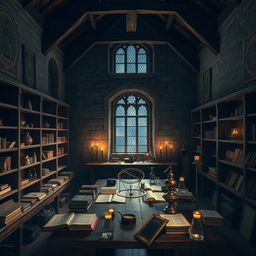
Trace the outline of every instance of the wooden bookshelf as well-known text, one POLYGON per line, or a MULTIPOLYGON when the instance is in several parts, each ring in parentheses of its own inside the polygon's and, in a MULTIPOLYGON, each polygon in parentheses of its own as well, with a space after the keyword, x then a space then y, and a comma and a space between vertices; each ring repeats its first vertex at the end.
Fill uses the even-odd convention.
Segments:
MULTIPOLYGON (((196 156, 200 156, 200 165, 196 166, 194 161, 193 168, 195 171, 195 190, 199 196, 206 197, 212 202, 215 197, 214 205, 219 212, 223 211, 223 197, 231 198, 236 205, 239 205, 240 211, 238 215, 240 219, 237 220, 238 225, 243 217, 243 211, 248 204, 253 207, 256 215, 256 194, 251 192, 252 186, 256 186, 256 107, 255 103, 256 93, 256 86, 253 86, 219 99, 200 106, 193 109, 191 115, 191 125, 192 133, 191 137, 192 149, 192 159, 196 156), (215 172, 216 178, 211 175, 211 172, 215 172)), ((235 226, 239 231, 239 225, 235 226)))
MULTIPOLYGON (((11 157, 8 163, 12 166, 6 167, 0 164, 0 168, 5 168, 5 170, 0 170, 1 183, 7 184, 11 185, 12 190, 0 196, 0 204, 12 199, 16 202, 20 202, 23 193, 34 192, 41 192, 43 183, 52 178, 58 177, 60 172, 68 168, 69 160, 69 105, 59 100, 28 87, 20 83, 0 77, 0 92, 5 90, 5 94, 0 94, 0 136, 1 140, 0 147, 0 161, 7 161, 5 157, 11 157), (61 143, 57 143, 58 136, 65 137, 65 154, 58 156, 58 148, 61 143), (31 169, 36 172, 37 178, 23 185, 22 186, 20 181, 27 178, 31 169), (49 151, 52 150, 54 157, 49 159, 43 159, 43 151, 49 151), (26 141, 27 132, 33 138, 32 145, 26 141), (42 168, 47 168, 51 171, 43 176, 42 168), (15 146, 7 147, 15 142, 15 146)), ((33 205, 32 208, 25 212, 11 223, 0 229, 0 242, 17 230, 27 221, 37 213, 46 205, 55 200, 58 207, 58 195, 70 185, 70 180, 62 186, 57 187, 54 192, 50 192, 47 197, 33 205)))

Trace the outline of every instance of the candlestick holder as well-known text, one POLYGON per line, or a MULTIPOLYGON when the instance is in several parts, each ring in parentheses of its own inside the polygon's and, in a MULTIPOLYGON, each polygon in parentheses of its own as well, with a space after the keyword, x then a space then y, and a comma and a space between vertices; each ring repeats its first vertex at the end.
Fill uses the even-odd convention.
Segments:
POLYGON ((166 213, 169 214, 173 214, 177 213, 176 200, 177 198, 175 193, 174 192, 177 184, 175 178, 174 180, 174 176, 173 172, 172 167, 170 167, 169 178, 166 182, 166 185, 168 189, 167 193, 162 197, 166 200, 166 202, 169 204, 162 210, 166 213))

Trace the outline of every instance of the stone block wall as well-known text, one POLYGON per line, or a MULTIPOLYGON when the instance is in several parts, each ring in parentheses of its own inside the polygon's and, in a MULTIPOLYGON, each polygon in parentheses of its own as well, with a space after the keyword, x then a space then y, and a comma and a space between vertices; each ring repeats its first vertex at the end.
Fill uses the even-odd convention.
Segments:
MULTIPOLYGON (((38 25, 28 12, 24 10, 22 6, 18 0, 0 0, 0 4, 5 6, 9 9, 13 16, 16 24, 18 36, 19 44, 19 55, 17 73, 17 81, 23 82, 22 71, 23 73, 22 56, 22 44, 31 49, 36 55, 36 89, 47 94, 48 94, 48 64, 51 58, 54 58, 57 64, 59 73, 59 98, 63 100, 65 99, 65 79, 62 66, 63 60, 63 56, 62 51, 58 48, 56 48, 50 52, 47 56, 44 56, 41 51, 42 28, 38 25)), ((13 78, 0 72, 0 76, 6 77, 9 79, 13 79, 13 78)))

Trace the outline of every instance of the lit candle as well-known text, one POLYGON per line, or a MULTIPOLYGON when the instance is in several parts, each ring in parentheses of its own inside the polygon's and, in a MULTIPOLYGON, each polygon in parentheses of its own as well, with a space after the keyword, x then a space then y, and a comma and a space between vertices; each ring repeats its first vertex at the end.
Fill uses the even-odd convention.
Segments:
POLYGON ((98 154, 99 144, 97 142, 96 147, 96 160, 98 160, 98 154))
POLYGON ((201 236, 198 234, 192 234, 192 237, 195 239, 197 239, 201 236))
POLYGON ((93 153, 94 144, 95 143, 91 143, 91 150, 93 153))
POLYGON ((103 152, 103 147, 101 147, 101 156, 103 161, 103 156, 104 150, 103 152))
POLYGON ((108 208, 108 213, 109 213, 113 216, 114 216, 115 210, 113 207, 109 207, 111 208, 108 208))
POLYGON ((160 148, 160 160, 162 160, 163 147, 161 145, 160 148))
POLYGON ((199 161, 200 160, 200 156, 199 155, 195 155, 194 157, 194 161, 199 161))
POLYGON ((170 147, 170 159, 173 160, 172 151, 173 153, 173 145, 171 143, 169 149, 170 147))
POLYGON ((166 162, 168 157, 168 155, 167 157, 168 151, 168 143, 169 142, 165 141, 165 156, 166 162))

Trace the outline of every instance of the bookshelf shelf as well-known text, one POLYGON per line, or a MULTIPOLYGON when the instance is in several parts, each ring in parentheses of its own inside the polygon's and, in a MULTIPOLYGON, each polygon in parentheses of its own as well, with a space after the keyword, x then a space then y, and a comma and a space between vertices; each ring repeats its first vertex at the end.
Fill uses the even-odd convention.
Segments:
POLYGON ((256 107, 255 103, 256 93, 256 86, 252 86, 231 94, 193 109, 191 114, 192 140, 191 138, 192 150, 192 160, 196 155, 200 155, 200 165, 194 165, 196 184, 195 188, 196 194, 201 193, 200 196, 207 197, 210 201, 214 201, 214 205, 220 213, 229 207, 236 212, 236 209, 240 208, 240 213, 237 213, 236 222, 240 223, 245 210, 249 205, 254 207, 253 209, 256 215, 256 107), (211 137, 216 136, 216 143, 209 143, 206 136, 211 137), (216 175, 217 179, 212 178, 208 173, 216 175), (198 174, 206 178, 198 180, 198 174), (199 139, 194 139, 196 135, 199 139))
POLYGON ((0 173, 0 176, 3 176, 8 175, 13 173, 18 172, 18 168, 16 169, 14 169, 0 173))
POLYGON ((243 144, 243 141, 241 140, 224 140, 220 139, 222 140, 217 140, 222 143, 239 144, 243 144))
POLYGON ((22 188, 19 189, 23 190, 41 181, 39 180, 41 179, 39 179, 31 181, 26 184, 20 187, 22 188))
POLYGON ((18 189, 14 189, 0 196, 0 201, 1 201, 6 198, 18 192, 18 189))
POLYGON ((219 159, 218 161, 221 163, 232 166, 238 168, 242 169, 245 167, 243 166, 238 164, 225 160, 219 159))
MULTIPOLYGON (((59 172, 68 168, 69 157, 62 158, 69 155, 69 145, 65 146, 65 154, 61 156, 61 161, 58 161, 59 156, 56 156, 58 148, 57 137, 67 137, 67 145, 69 138, 69 105, 64 102, 42 93, 15 81, 0 76, 0 111, 5 114, 1 115, 0 137, 5 141, 0 143, 0 157, 1 165, 0 176, 1 184, 9 184, 12 190, 5 193, 0 196, 0 204, 4 203, 11 199, 19 203, 24 193, 35 192, 41 192, 43 183, 48 182, 47 178, 57 177, 61 174, 59 172), (21 185, 21 180, 26 179, 30 173, 37 173, 37 179, 21 185), (54 158, 43 160, 42 151, 50 151, 53 150, 54 158), (32 137, 34 144, 25 146, 26 132, 32 137), (46 176, 42 176, 43 168, 51 170, 46 176), (52 143, 43 144, 44 139, 50 139, 45 142, 56 141, 52 143), (54 140, 49 137, 47 138, 47 134, 53 134, 54 140), (34 163, 26 165, 29 161, 34 163), (11 142, 16 142, 14 147, 11 142), (11 148, 7 148, 10 142, 11 148)), ((59 194, 70 185, 70 180, 62 186, 57 187, 54 191, 49 193, 45 198, 37 202, 28 210, 16 218, 10 223, 0 229, 0 242, 18 229, 27 221, 36 214, 47 204, 52 203, 56 206, 56 211, 58 207, 59 194)), ((15 243, 20 245, 22 239, 15 243)))
POLYGON ((205 139, 207 138, 201 140, 208 142, 206 141, 211 142, 216 142, 216 139, 205 139))

